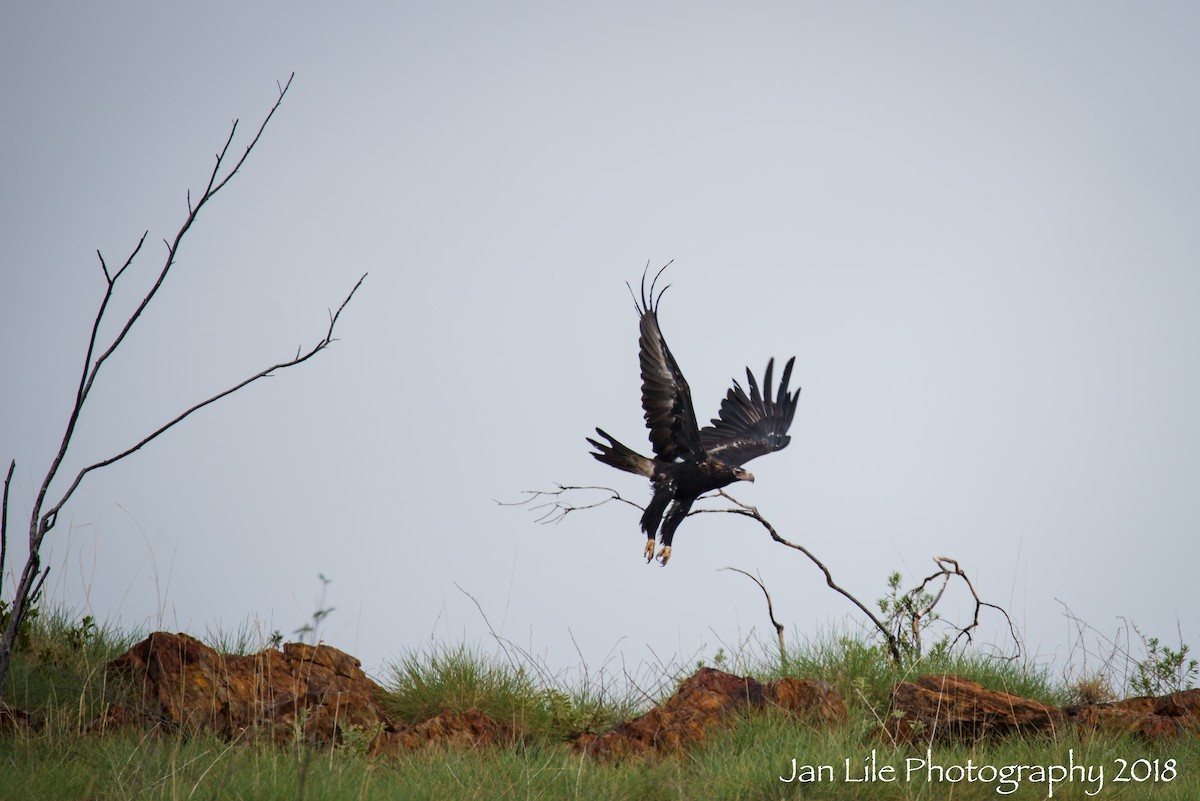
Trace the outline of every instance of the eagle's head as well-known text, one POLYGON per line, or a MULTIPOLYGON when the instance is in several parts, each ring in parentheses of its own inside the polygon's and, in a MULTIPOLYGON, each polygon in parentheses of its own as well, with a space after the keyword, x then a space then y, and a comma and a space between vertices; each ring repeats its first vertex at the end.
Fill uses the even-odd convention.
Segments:
POLYGON ((733 474, 736 480, 754 482, 755 479, 753 474, 746 470, 740 467, 735 467, 733 470, 733 474))

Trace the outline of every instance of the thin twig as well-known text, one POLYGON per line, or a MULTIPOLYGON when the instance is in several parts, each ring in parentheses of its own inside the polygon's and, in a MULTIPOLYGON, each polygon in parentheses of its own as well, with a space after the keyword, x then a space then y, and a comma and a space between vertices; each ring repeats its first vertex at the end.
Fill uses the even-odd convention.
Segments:
POLYGON ((508 649, 508 641, 497 634, 477 598, 462 587, 456 582, 454 582, 455 586, 474 603, 476 607, 488 628, 493 638, 504 652, 510 666, 516 667, 517 664, 508 649))
POLYGON ((760 575, 756 576, 742 569, 728 566, 722 569, 732 571, 746 576, 756 583, 762 591, 766 599, 769 618, 776 631, 780 650, 781 666, 785 672, 787 669, 787 655, 785 643, 784 625, 778 622, 774 615, 772 599, 760 575))
POLYGON ((609 487, 590 485, 566 485, 556 484, 557 489, 548 491, 522 491, 526 498, 515 502, 494 501, 500 506, 527 506, 530 511, 542 512, 534 521, 543 524, 559 523, 573 512, 596 508, 612 502, 623 503, 644 512, 644 507, 624 497, 617 491, 609 487), (563 495, 576 491, 600 491, 608 493, 609 497, 592 503, 582 504, 574 504, 563 500, 563 495))

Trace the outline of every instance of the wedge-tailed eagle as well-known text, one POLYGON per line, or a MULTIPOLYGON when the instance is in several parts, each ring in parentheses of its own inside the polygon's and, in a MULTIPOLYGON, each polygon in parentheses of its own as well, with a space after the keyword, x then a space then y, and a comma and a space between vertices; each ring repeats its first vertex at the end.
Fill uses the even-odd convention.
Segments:
POLYGON ((787 432, 793 419, 800 389, 789 395, 788 386, 795 358, 788 360, 777 393, 773 388, 773 358, 768 362, 761 387, 747 367, 748 394, 735 379, 711 424, 700 429, 694 412, 690 389, 660 330, 656 312, 665 288, 655 296, 655 285, 665 266, 655 276, 646 295, 646 273, 642 277, 640 302, 633 298, 640 320, 639 356, 642 385, 642 405, 655 458, 641 456, 598 427, 596 431, 608 444, 586 439, 597 451, 591 454, 602 463, 649 478, 654 494, 639 523, 647 538, 643 554, 649 564, 655 557, 655 536, 657 530, 662 547, 656 556, 664 567, 670 559, 674 534, 698 496, 738 481, 754 481, 754 476, 741 466, 756 457, 782 449, 791 442, 787 432))

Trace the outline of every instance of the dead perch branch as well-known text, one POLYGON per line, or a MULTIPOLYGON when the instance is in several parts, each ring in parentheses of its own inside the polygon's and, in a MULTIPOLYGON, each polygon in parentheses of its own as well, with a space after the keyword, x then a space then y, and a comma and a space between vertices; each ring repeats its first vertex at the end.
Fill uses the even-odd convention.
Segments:
MULTIPOLYGON (((703 498, 719 497, 730 503, 729 507, 693 509, 688 516, 703 514, 732 514, 754 520, 778 543, 801 553, 821 571, 827 585, 854 605, 880 634, 892 659, 898 663, 921 654, 920 627, 930 619, 951 578, 957 577, 965 583, 975 603, 972 621, 965 626, 956 629, 951 645, 964 638, 971 643, 973 632, 979 627, 981 608, 989 607, 1003 614, 1008 623, 1019 656, 1021 646, 1010 616, 1002 607, 981 600, 971 582, 956 560, 946 557, 934 557, 939 569, 902 597, 905 623, 912 634, 905 636, 903 631, 892 629, 896 615, 885 621, 853 594, 837 583, 828 567, 807 547, 783 537, 771 522, 755 507, 742 502, 722 489, 703 498), (942 582, 935 595, 928 595, 927 588, 940 577, 942 582)), ((558 484, 554 490, 526 491, 524 500, 500 504, 507 506, 524 506, 538 514, 537 523, 561 523, 571 513, 598 508, 613 503, 623 504, 642 511, 644 507, 624 497, 616 490, 608 487, 558 484), (603 493, 598 499, 576 502, 575 496, 584 492, 603 493)), ((781 654, 785 654, 783 626, 775 619, 771 596, 762 580, 739 568, 726 568, 747 576, 756 582, 767 598, 769 616, 779 639, 781 654)))

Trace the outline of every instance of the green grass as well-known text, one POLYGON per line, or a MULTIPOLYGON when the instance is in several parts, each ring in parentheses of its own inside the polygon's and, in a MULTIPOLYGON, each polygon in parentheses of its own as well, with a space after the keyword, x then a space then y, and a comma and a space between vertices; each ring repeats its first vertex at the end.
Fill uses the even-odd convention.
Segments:
MULTIPOLYGON (((816 730, 778 713, 748 716, 712 733, 706 743, 678 757, 613 764, 576 755, 565 740, 582 731, 599 731, 646 708, 647 702, 616 677, 592 674, 570 682, 520 653, 499 660, 465 644, 404 653, 384 680, 392 713, 413 723, 441 711, 480 707, 499 720, 515 721, 526 734, 521 744, 504 748, 468 750, 430 749, 393 758, 367 759, 361 743, 325 747, 229 743, 208 735, 126 732, 98 736, 80 733, 83 725, 107 703, 122 700, 130 691, 105 679, 103 665, 130 646, 137 636, 110 630, 84 630, 67 616, 50 614, 36 621, 27 650, 19 655, 6 692, 9 703, 35 713, 45 724, 40 730, 0 736, 0 800, 105 801, 208 799, 560 799, 952 799, 1046 798, 1046 783, 1027 779, 1012 794, 996 779, 928 784, 924 771, 906 777, 907 760, 923 759, 925 750, 894 746, 878 733, 892 683, 921 673, 947 671, 1050 703, 1063 703, 1070 693, 1036 668, 975 655, 945 656, 903 669, 892 667, 879 649, 852 637, 831 635, 802 644, 789 654, 787 674, 828 680, 846 700, 851 722, 843 728, 816 730), (792 760, 821 770, 821 781, 805 784, 780 781, 793 773, 792 760), (863 774, 874 750, 876 767, 890 766, 896 773, 863 774)), ((935 745, 933 762, 946 769, 971 763, 999 770, 1014 766, 1064 766, 1068 759, 1105 772, 1105 785, 1079 780, 1055 786, 1054 799, 1200 799, 1200 744, 1194 739, 1153 746, 1135 738, 1098 734, 1085 738, 1070 730, 1051 736, 1007 737, 970 745, 935 745), (1158 760, 1160 781, 1116 783, 1114 774, 1122 761, 1158 760), (1162 780, 1169 759, 1173 760, 1174 780, 1162 780)), ((713 657, 717 666, 769 681, 783 672, 777 655, 765 648, 761 653, 713 657)), ((660 701, 690 669, 658 678, 660 701)))
POLYGON ((436 646, 427 650, 407 652, 393 665, 385 682, 387 707, 397 720, 414 724, 434 716, 444 709, 459 712, 472 708, 481 709, 494 719, 515 722, 520 730, 537 734, 551 740, 561 740, 586 732, 602 731, 638 712, 636 705, 625 695, 613 696, 610 688, 598 684, 569 688, 556 681, 526 657, 515 665, 486 658, 479 649, 461 645, 454 647, 436 646))
POLYGON ((36 714, 45 719, 47 726, 76 730, 102 710, 106 696, 118 690, 110 685, 104 667, 112 660, 129 649, 141 637, 109 628, 98 628, 60 611, 39 610, 39 614, 11 665, 4 697, 7 704, 36 714))

